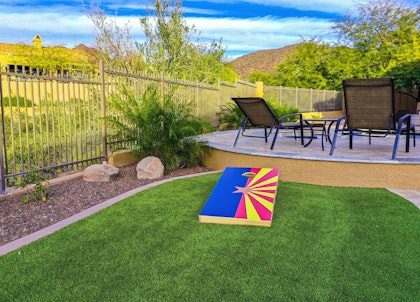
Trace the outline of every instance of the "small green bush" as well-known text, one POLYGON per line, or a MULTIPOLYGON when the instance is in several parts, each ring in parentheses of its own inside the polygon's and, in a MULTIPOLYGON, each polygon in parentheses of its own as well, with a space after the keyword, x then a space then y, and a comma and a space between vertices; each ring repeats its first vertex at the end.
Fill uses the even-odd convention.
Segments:
POLYGON ((219 117, 219 130, 227 130, 238 129, 243 118, 243 113, 235 103, 228 103, 220 106, 220 112, 216 113, 219 117))
MULTIPOLYGON (((290 106, 286 104, 282 105, 275 99, 269 99, 268 98, 267 103, 271 109, 275 114, 278 118, 279 118, 286 115, 292 114, 299 113, 299 108, 290 106)), ((297 118, 296 116, 295 118, 291 118, 294 120, 298 119, 297 118)))
POLYGON ((21 199, 22 203, 26 203, 30 201, 37 201, 41 200, 46 201, 47 199, 47 190, 44 184, 48 184, 48 178, 45 173, 34 168, 30 168, 29 172, 19 177, 17 181, 18 186, 26 191, 25 196, 21 199), (34 184, 33 188, 30 187, 31 184, 34 184))
POLYGON ((24 97, 19 97, 19 102, 17 96, 13 96, 10 101, 9 97, 3 97, 2 102, 3 102, 3 106, 5 106, 10 107, 8 106, 17 107, 18 105, 21 107, 32 107, 32 105, 33 105, 31 100, 27 100, 25 101, 24 97))
POLYGON ((213 130, 212 124, 194 116, 194 103, 186 101, 175 100, 171 94, 160 96, 156 85, 149 85, 141 96, 133 92, 125 86, 121 86, 119 92, 112 97, 109 105, 117 115, 107 116, 106 120, 114 130, 113 137, 132 141, 135 150, 142 156, 155 156, 160 158, 167 172, 184 167, 201 165, 204 156, 208 154, 210 149, 206 142, 198 140, 195 136, 213 130))
POLYGON ((62 173, 62 169, 57 169, 47 168, 42 170, 32 167, 24 170, 29 172, 19 176, 15 179, 17 186, 25 190, 25 196, 21 199, 22 203, 26 203, 32 201, 37 201, 41 200, 43 201, 47 201, 49 195, 46 187, 49 183, 49 179, 55 178, 58 174, 62 173))

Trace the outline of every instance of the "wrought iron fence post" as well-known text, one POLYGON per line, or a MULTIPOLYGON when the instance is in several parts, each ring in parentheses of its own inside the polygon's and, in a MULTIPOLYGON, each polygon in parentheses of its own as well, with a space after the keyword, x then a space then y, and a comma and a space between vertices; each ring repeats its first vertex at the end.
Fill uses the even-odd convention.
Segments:
POLYGON ((106 115, 106 99, 105 95, 106 91, 105 86, 105 74, 104 63, 101 59, 99 68, 100 72, 100 85, 101 97, 102 117, 102 123, 103 149, 103 156, 105 161, 107 161, 107 142, 106 133, 107 135, 106 127, 106 123, 105 119, 106 115))
POLYGON ((4 140, 4 112, 2 88, 2 78, 0 74, 0 97, 1 115, 1 119, 0 140, 0 179, 1 177, 0 186, 1 194, 6 194, 6 184, 4 168, 4 155, 6 151, 4 145, 5 147, 4 140))
POLYGON ((314 111, 313 104, 313 90, 311 87, 310 92, 311 92, 310 95, 310 111, 314 111))
POLYGON ((199 117, 200 115, 200 106, 201 104, 199 102, 199 82, 198 80, 194 83, 196 84, 195 91, 196 92, 195 95, 195 103, 197 104, 196 107, 196 116, 199 117))

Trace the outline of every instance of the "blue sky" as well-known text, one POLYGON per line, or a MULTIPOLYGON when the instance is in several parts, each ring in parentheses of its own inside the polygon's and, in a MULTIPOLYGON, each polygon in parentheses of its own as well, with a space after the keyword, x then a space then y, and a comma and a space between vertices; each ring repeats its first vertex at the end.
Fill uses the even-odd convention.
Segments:
MULTIPOLYGON (((367 0, 194 0, 187 1, 183 0, 184 18, 188 25, 194 25, 200 33, 200 41, 206 42, 223 39, 222 45, 227 47, 227 59, 229 60, 248 53, 264 49, 274 49, 299 42, 303 39, 319 36, 326 40, 334 39, 330 29, 335 20, 354 9, 356 3, 366 3, 367 0)), ((82 0, 0 0, 0 42, 11 43, 24 43, 31 44, 32 38, 39 33, 43 39, 45 45, 63 45, 70 48, 82 43, 93 47, 95 31, 91 22, 86 16, 82 0)), ((145 14, 146 4, 151 4, 150 0, 93 0, 93 2, 109 15, 115 16, 118 23, 122 25, 129 23, 131 27, 131 31, 138 41, 142 41, 143 37, 138 19, 145 14)), ((419 5, 420 0, 402 0, 410 6, 419 5)), ((92 0, 85 0, 89 4, 92 0)))

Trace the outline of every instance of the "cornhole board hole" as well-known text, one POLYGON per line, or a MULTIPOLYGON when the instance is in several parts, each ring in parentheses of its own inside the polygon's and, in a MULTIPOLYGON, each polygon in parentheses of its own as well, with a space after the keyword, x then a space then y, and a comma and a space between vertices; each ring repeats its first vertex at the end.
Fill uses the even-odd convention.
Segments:
POLYGON ((271 226, 278 181, 279 173, 278 169, 268 168, 248 168, 226 167, 199 215, 199 222, 206 223, 232 224, 243 225, 265 226, 267 227, 271 226))

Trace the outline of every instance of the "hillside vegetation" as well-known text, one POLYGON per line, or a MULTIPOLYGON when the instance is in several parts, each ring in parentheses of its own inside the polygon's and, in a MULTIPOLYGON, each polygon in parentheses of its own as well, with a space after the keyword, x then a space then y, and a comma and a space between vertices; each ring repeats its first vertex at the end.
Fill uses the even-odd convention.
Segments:
POLYGON ((232 61, 230 61, 228 65, 239 75, 240 75, 241 79, 246 79, 251 72, 255 71, 259 71, 267 73, 272 73, 275 71, 275 67, 282 62, 285 57, 296 49, 297 44, 293 44, 278 49, 262 50, 247 54, 243 56, 239 57, 232 61))
MULTIPOLYGON (((281 49, 256 52, 234 60, 231 65, 242 78, 253 83, 262 80, 266 85, 333 90, 342 89, 342 78, 360 78, 391 77, 395 79, 396 88, 402 91, 411 92, 420 86, 420 33, 419 29, 420 21, 420 8, 408 6, 401 0, 371 0, 365 3, 360 3, 355 6, 355 14, 344 16, 331 27, 332 32, 337 36, 337 41, 325 41, 320 37, 314 37, 281 49)), ((418 95, 412 94, 415 98, 419 99, 418 95)))

